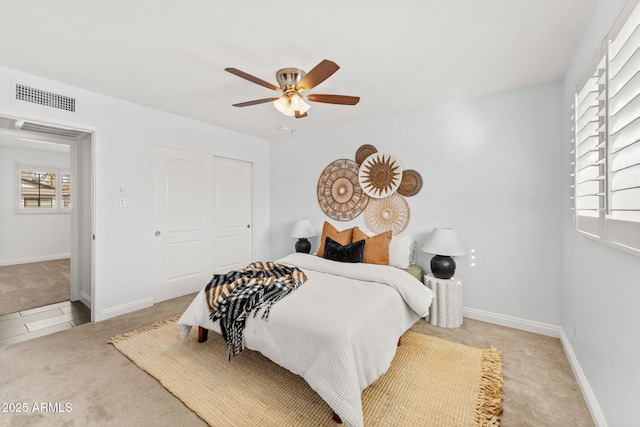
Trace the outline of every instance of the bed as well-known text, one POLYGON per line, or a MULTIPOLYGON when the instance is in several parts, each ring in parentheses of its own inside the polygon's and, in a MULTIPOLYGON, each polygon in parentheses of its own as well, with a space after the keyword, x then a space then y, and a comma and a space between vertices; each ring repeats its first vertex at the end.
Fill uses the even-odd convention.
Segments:
MULTIPOLYGON (((246 348, 258 351, 277 364, 302 377, 333 410, 342 421, 351 427, 363 427, 361 392, 388 369, 395 354, 400 337, 420 318, 428 315, 433 293, 413 276, 398 268, 382 265, 342 263, 302 253, 294 253, 276 262, 302 269, 309 279, 272 307, 268 319, 261 319, 261 314, 247 318, 244 334, 246 348)), ((203 288, 197 295, 179 320, 181 337, 185 338, 195 326, 220 333, 219 322, 211 322, 203 288)))

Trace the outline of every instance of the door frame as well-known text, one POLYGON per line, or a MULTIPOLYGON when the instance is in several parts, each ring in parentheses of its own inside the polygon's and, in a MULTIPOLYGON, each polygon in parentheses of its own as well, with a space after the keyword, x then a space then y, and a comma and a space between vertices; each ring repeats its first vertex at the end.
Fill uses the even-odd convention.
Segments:
MULTIPOLYGON (((91 253, 89 265, 79 266, 71 271, 71 297, 80 297, 79 278, 81 268, 90 270, 91 286, 90 307, 92 323, 99 319, 98 315, 99 299, 97 290, 99 286, 96 279, 96 263, 97 256, 95 235, 98 223, 97 206, 99 202, 96 190, 99 176, 98 151, 100 136, 100 128, 80 123, 51 118, 51 117, 4 109, 0 109, 0 116, 20 120, 28 121, 56 127, 60 127, 89 133, 90 155, 89 165, 82 165, 83 169, 89 168, 90 181, 89 185, 90 200, 81 202, 85 208, 88 201, 90 205, 87 215, 90 219, 91 242, 90 247, 91 253)), ((81 216, 72 214, 71 234, 70 238, 71 250, 71 265, 74 266, 74 256, 79 263, 79 250, 83 245, 81 233, 81 216)), ((71 165, 71 170, 80 168, 80 159, 76 159, 77 165, 71 165)), ((80 140, 75 142, 80 145, 80 140)))

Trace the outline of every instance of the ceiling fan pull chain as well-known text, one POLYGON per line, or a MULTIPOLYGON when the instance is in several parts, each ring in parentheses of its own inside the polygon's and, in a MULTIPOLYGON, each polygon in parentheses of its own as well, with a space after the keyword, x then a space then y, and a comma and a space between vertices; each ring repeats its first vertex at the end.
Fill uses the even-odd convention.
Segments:
POLYGON ((291 121, 291 125, 289 129, 292 134, 296 132, 295 125, 295 117, 293 116, 292 115, 290 119, 291 121))

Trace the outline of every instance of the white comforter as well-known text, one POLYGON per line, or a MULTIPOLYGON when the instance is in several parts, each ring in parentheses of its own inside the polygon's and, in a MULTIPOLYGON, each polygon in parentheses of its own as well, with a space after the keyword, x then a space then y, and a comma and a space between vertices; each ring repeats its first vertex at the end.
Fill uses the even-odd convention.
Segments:
MULTIPOLYGON (((296 253, 276 261, 283 264, 300 267, 309 276, 307 281, 272 307, 267 320, 261 319, 260 313, 247 319, 244 335, 246 347, 258 351, 279 365, 304 378, 307 382, 342 419, 349 427, 363 427, 361 392, 388 369, 395 354, 399 337, 421 317, 426 317, 434 294, 414 277, 394 267, 365 264, 353 264, 334 262, 316 256, 296 253)), ((211 323, 203 288, 178 321, 182 337, 186 337, 192 326, 200 326, 220 332, 219 322, 211 323)))

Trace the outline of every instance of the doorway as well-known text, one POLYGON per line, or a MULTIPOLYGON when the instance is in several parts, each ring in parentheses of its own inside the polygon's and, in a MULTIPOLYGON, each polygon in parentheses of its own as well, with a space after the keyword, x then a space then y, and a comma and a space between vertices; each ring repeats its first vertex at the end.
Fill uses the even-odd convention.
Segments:
MULTIPOLYGON (((91 308, 95 307, 93 269, 95 255, 92 241, 93 219, 93 177, 94 129, 47 123, 32 121, 28 118, 2 112, 0 119, 0 147, 4 149, 3 167, 6 162, 12 163, 10 179, 3 192, 15 208, 2 210, 3 233, 26 218, 42 214, 19 211, 27 203, 21 195, 21 188, 30 183, 28 178, 26 183, 21 182, 21 166, 29 156, 24 153, 36 153, 34 158, 40 161, 27 162, 39 167, 47 167, 47 149, 66 153, 69 166, 57 168, 62 171, 55 184, 59 199, 55 201, 56 213, 50 216, 65 217, 69 224, 66 234, 69 243, 66 250, 35 251, 31 253, 27 250, 18 251, 16 246, 0 252, 0 263, 15 266, 23 263, 29 267, 51 269, 51 276, 56 274, 66 276, 69 296, 66 303, 53 304, 54 308, 33 307, 27 311, 29 315, 59 308, 62 312, 60 319, 68 317, 69 322, 73 322, 77 312, 87 317, 87 311, 76 304, 81 304, 89 309, 89 320, 94 320, 91 308), (71 177, 65 183, 64 176, 71 177), (62 259, 56 259, 58 255, 63 255, 62 259)), ((32 207, 33 198, 29 197, 28 205, 32 207)), ((47 229, 45 225, 40 231, 45 235, 47 229)), ((34 300, 33 304, 41 304, 34 300)))

